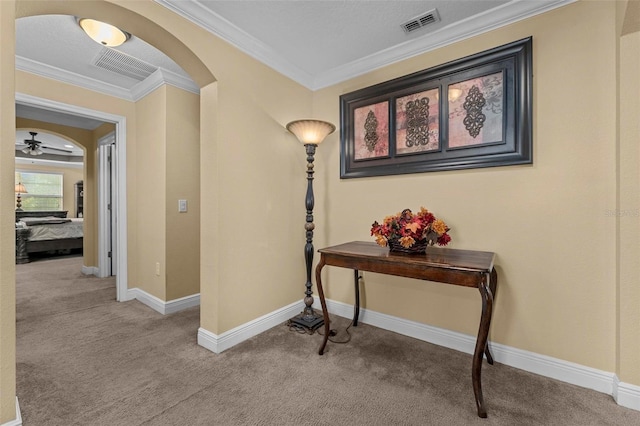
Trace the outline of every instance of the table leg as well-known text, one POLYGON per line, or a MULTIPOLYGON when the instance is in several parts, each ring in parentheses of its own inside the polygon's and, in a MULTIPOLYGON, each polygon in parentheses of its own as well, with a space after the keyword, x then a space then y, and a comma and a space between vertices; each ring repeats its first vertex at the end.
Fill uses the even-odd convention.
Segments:
POLYGON ((359 281, 360 277, 359 276, 359 271, 356 269, 354 269, 354 275, 355 295, 354 316, 353 321, 353 325, 355 328, 358 324, 358 321, 360 309, 360 300, 359 281))
POLYGON ((472 372, 472 379, 477 408, 478 416, 482 418, 486 418, 487 414, 483 399, 481 380, 481 371, 484 354, 486 350, 488 334, 492 315, 493 295, 488 283, 489 277, 486 275, 479 287, 482 299, 482 312, 477 340, 473 357, 472 372))
MULTIPOLYGON (((489 285, 490 290, 493 297, 494 302, 496 297, 497 283, 497 273, 494 267, 491 272, 490 278, 489 285)), ((485 348, 485 353, 489 364, 492 365, 495 363, 490 352, 488 341, 488 338, 485 348)))
POLYGON ((330 324, 329 317, 324 294, 322 286, 321 277, 321 271, 325 264, 324 254, 321 254, 320 260, 316 268, 316 283, 319 297, 322 309, 324 322, 324 333, 323 342, 319 350, 319 355, 323 355, 324 350, 326 346, 330 332, 330 324))

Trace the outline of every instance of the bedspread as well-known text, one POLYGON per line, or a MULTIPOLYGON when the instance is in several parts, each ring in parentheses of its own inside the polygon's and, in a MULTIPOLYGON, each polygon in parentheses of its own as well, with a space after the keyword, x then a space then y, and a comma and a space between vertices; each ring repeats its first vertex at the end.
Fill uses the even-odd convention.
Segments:
POLYGON ((41 223, 27 226, 31 230, 29 240, 32 241, 37 241, 63 239, 76 238, 83 238, 83 218, 73 219, 66 219, 66 222, 59 223, 60 221, 52 223, 41 223))

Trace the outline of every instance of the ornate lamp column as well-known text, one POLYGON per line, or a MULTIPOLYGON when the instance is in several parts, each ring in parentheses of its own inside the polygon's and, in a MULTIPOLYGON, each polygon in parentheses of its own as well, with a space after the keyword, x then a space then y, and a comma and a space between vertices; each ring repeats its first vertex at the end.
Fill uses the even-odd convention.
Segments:
POLYGON ((313 165, 316 148, 325 138, 328 135, 335 131, 335 126, 330 123, 318 120, 305 119, 291 122, 285 127, 297 137, 300 142, 304 144, 307 155, 307 190, 305 199, 306 213, 306 222, 305 226, 306 234, 306 242, 304 250, 306 269, 306 288, 304 301, 305 307, 302 313, 290 320, 290 325, 310 333, 311 334, 318 328, 323 325, 323 319, 322 315, 317 315, 312 308, 313 301, 311 275, 314 252, 313 243, 313 233, 315 226, 313 222, 314 195, 313 193, 314 165, 313 165))
POLYGON ((17 183, 19 184, 15 184, 15 193, 17 194, 16 205, 16 211, 23 211, 21 207, 21 194, 23 194, 27 193, 27 191, 25 187, 22 183, 17 183))

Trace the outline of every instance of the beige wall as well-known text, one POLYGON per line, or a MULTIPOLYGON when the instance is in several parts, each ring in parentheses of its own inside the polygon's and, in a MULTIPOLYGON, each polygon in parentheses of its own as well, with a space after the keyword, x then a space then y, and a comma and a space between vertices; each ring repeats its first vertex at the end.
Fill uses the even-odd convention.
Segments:
POLYGON ((14 1, 1 1, 0 6, 0 41, 2 45, 0 52, 0 204, 0 272, 0 425, 16 418, 16 374, 15 341, 15 219, 15 194, 12 188, 13 183, 15 140, 15 108, 14 99, 15 45, 13 41, 15 32, 14 1))
MULTIPOLYGON (((423 204, 451 225, 452 248, 496 251, 499 282, 490 339, 495 342, 607 371, 616 371, 616 217, 610 213, 616 209, 616 59, 615 4, 606 2, 579 2, 396 64, 316 93, 314 115, 339 122, 339 95, 533 35, 533 113, 534 157, 532 165, 345 180, 339 180, 339 149, 337 137, 322 146, 320 164, 326 163, 327 185, 325 200, 318 204, 327 211, 319 228, 328 230, 320 244, 334 244, 351 240, 372 240, 369 233, 371 223, 404 208, 418 209, 423 204)), ((365 307, 379 312, 475 336, 481 307, 478 293, 467 289, 366 273, 365 307)), ((351 272, 328 267, 328 297, 348 303, 352 302, 351 272)))
POLYGON ((166 169, 165 173, 166 185, 166 235, 168 246, 166 261, 166 300, 172 300, 200 292, 200 101, 199 96, 170 86, 166 86, 166 103, 171 106, 172 113, 166 115, 166 169), (178 213, 178 199, 186 199, 189 207, 186 213, 178 213))
MULTIPOLYGON (((301 299, 304 291, 304 226, 305 156, 303 147, 283 127, 289 120, 312 116, 339 123, 338 95, 528 36, 534 35, 534 165, 340 181, 338 132, 328 137, 316 154, 316 247, 355 239, 368 240, 370 223, 399 208, 427 206, 452 225, 453 247, 490 250, 498 253, 499 286, 491 340, 608 371, 616 371, 616 308, 616 220, 605 213, 618 207, 616 193, 616 56, 615 5, 607 2, 581 2, 397 64, 315 93, 300 86, 154 2, 116 2, 131 12, 120 10, 107 2, 19 2, 19 13, 61 13, 80 14, 90 10, 96 18, 110 20, 164 50, 193 75, 202 87, 200 102, 200 243, 201 326, 217 335, 301 299)), ((166 153, 173 153, 175 138, 171 124, 159 131, 149 123, 174 114, 173 105, 140 105, 18 72, 15 91, 123 116, 127 119, 127 199, 128 203, 129 287, 149 288, 154 295, 168 296, 147 272, 157 258, 172 256, 168 243, 164 253, 155 253, 155 227, 141 223, 147 212, 165 216, 157 232, 180 228, 169 216, 178 192, 150 179, 173 177, 172 164, 166 162, 166 153), (170 146, 165 154, 155 152, 159 145, 149 135, 163 136, 170 146), (151 163, 149 155, 166 165, 164 176, 151 163), (159 186, 164 196, 148 190, 159 186)), ((365 308, 475 335, 480 308, 478 294, 467 289, 366 274, 365 308)), ((6 210, 0 210, 0 288, 2 348, 0 352, 1 417, 12 419, 15 388, 14 298, 13 229, 6 210)), ((13 45, 13 2, 0 2, 1 33, 0 78, 3 140, 13 140, 14 125, 5 112, 13 109, 13 54, 8 47, 13 45)), ((351 273, 328 267, 328 297, 350 302, 351 273)), ((13 205, 12 179, 5 166, 0 173, 2 205, 13 205)), ((0 162, 13 169, 13 144, 0 148, 0 162)), ((171 98, 166 88, 150 95, 171 98)))
POLYGON ((135 168, 138 197, 130 207, 136 214, 138 225, 136 229, 136 235, 139 241, 139 245, 134 258, 138 265, 139 274, 135 283, 130 283, 130 287, 137 287, 161 299, 166 301, 165 256, 167 248, 165 227, 166 219, 165 203, 166 185, 166 127, 164 123, 167 112, 167 106, 165 98, 166 88, 163 86, 136 103, 137 129, 137 143, 141 148, 140 156, 144 163, 135 168), (161 270, 156 275, 156 262, 161 270))
POLYGON ((171 86, 162 86, 136 103, 138 143, 146 147, 142 150, 145 163, 136 169, 139 198, 135 207, 138 222, 137 235, 141 242, 135 257, 138 261, 139 273, 137 283, 139 288, 165 301, 172 300, 200 292, 199 250, 200 239, 199 174, 199 96, 171 86), (178 199, 186 199, 188 203, 188 213, 178 213, 178 199))
POLYGON ((637 329, 640 324, 640 240, 640 121, 640 20, 640 2, 634 1, 623 7, 619 3, 619 13, 623 20, 619 49, 619 74, 618 87, 619 101, 618 105, 619 117, 619 150, 618 173, 619 188, 618 243, 618 293, 617 366, 616 373, 621 381, 629 383, 640 384, 640 334, 637 329))

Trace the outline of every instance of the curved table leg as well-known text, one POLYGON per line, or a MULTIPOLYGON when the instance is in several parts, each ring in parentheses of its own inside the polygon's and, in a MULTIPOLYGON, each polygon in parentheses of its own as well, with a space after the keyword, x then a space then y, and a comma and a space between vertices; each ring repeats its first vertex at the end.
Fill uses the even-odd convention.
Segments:
POLYGON ((323 355, 324 350, 326 346, 330 333, 330 324, 329 317, 324 294, 322 286, 321 277, 321 271, 325 264, 324 254, 323 256, 322 254, 320 260, 316 268, 316 283, 319 297, 322 309, 324 322, 324 333, 323 342, 319 350, 319 355, 323 355))
MULTIPOLYGON (((497 283, 497 273, 494 267, 491 272, 489 286, 491 293, 493 297, 494 302, 496 297, 497 283)), ((494 365, 494 361, 490 352, 488 342, 488 338, 485 348, 485 353, 487 360, 490 365, 494 365)))
POLYGON ((360 300, 359 281, 360 277, 359 275, 359 271, 356 269, 354 269, 355 294, 354 315, 353 322, 353 326, 356 327, 358 326, 358 321, 360 309, 360 300))
POLYGON ((486 418, 487 414, 483 399, 481 380, 481 371, 482 363, 485 352, 488 352, 487 347, 487 340, 492 314, 493 296, 492 291, 489 287, 488 283, 489 277, 485 275, 485 278, 479 287, 482 299, 482 312, 479 330, 473 357, 472 372, 472 379, 477 408, 478 416, 482 418, 486 418))

